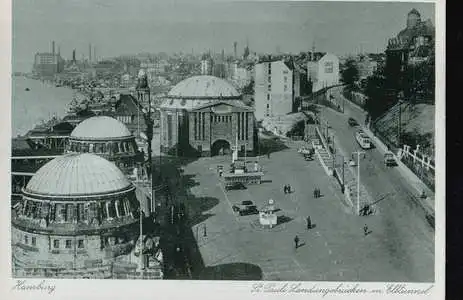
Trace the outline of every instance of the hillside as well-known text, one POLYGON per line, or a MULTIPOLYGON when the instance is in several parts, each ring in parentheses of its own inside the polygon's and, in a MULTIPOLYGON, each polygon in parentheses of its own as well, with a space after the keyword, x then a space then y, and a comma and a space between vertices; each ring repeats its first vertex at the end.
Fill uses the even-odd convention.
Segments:
POLYGON ((398 104, 393 107, 375 122, 375 128, 390 142, 388 143, 397 144, 397 121, 399 117, 399 111, 401 116, 402 136, 402 142, 408 144, 414 148, 418 143, 425 152, 434 153, 434 142, 435 110, 435 105, 421 104, 411 105, 407 103, 404 103, 399 106, 398 104))

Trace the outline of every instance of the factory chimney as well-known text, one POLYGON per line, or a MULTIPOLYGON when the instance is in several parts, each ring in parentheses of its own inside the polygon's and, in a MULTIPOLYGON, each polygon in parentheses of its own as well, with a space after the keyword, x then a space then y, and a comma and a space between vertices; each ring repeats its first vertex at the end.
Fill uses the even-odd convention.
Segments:
POLYGON ((54 57, 55 54, 55 41, 52 41, 52 53, 54 57))
POLYGON ((89 44, 89 61, 91 64, 92 60, 92 47, 90 42, 89 44))
POLYGON ((234 47, 234 58, 237 59, 237 42, 236 41, 233 43, 234 47))

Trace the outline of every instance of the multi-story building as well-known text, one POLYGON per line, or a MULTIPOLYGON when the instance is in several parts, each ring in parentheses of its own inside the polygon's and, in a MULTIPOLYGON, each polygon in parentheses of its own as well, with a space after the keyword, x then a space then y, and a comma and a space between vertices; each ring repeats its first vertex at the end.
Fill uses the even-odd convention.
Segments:
POLYGON ((339 84, 340 77, 339 70, 339 58, 333 54, 328 53, 320 55, 312 55, 307 64, 307 71, 308 81, 312 82, 312 92, 315 92, 327 87, 339 84))
POLYGON ((408 64, 418 63, 426 60, 433 53, 435 30, 431 20, 421 21, 421 15, 416 9, 412 9, 407 16, 406 28, 399 32, 400 33, 396 37, 389 39, 386 51, 386 66, 389 67, 396 64, 398 69, 403 69, 408 64))
POLYGON ((295 111, 296 107, 295 103, 296 97, 300 96, 300 91, 301 81, 305 80, 301 75, 299 70, 291 60, 278 60, 274 61, 262 61, 256 64, 254 68, 255 85, 254 89, 255 115, 257 120, 262 120, 262 118, 288 114, 295 111))
POLYGON ((403 89, 403 77, 409 65, 418 64, 426 61, 433 57, 434 49, 434 44, 435 30, 433 24, 429 19, 425 21, 421 21, 421 15, 416 9, 412 9, 407 15, 406 28, 399 32, 396 37, 389 39, 386 51, 386 62, 385 66, 387 74, 391 74, 388 78, 387 86, 391 99, 395 99, 397 93, 403 89))
POLYGON ((60 53, 55 53, 55 45, 53 41, 52 46, 52 53, 45 52, 47 53, 36 53, 34 57, 33 73, 37 76, 44 77, 50 77, 56 75, 64 70, 64 60, 61 58, 60 53))

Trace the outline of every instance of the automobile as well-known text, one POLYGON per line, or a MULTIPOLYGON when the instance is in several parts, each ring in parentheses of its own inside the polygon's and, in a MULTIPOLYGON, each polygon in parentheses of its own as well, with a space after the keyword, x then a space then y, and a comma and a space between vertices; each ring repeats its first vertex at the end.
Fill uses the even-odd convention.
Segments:
POLYGON ((358 123, 354 118, 350 117, 348 120, 348 124, 352 127, 360 125, 358 123))
POLYGON ((259 212, 257 208, 253 203, 253 202, 249 200, 245 200, 240 203, 240 204, 232 206, 233 211, 241 216, 254 214, 258 214, 259 212))
POLYGON ((384 165, 387 166, 393 166, 397 165, 397 163, 392 152, 388 152, 384 154, 384 165))
POLYGON ((250 206, 246 206, 242 209, 240 209, 239 214, 240 216, 251 215, 258 214, 259 212, 256 206, 254 205, 248 205, 250 206))

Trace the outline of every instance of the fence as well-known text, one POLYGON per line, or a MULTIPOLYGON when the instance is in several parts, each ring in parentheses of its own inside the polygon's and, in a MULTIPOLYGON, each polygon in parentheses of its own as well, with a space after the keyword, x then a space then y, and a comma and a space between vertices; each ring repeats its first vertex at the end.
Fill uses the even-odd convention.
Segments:
POLYGON ((416 175, 432 190, 435 191, 435 166, 433 158, 429 156, 419 153, 420 146, 418 145, 415 150, 410 150, 410 146, 404 145, 402 149, 400 149, 398 155, 401 161, 416 175))
POLYGON ((365 105, 365 96, 359 93, 349 91, 346 89, 344 89, 343 92, 343 96, 350 101, 360 106, 360 107, 364 107, 365 105))

